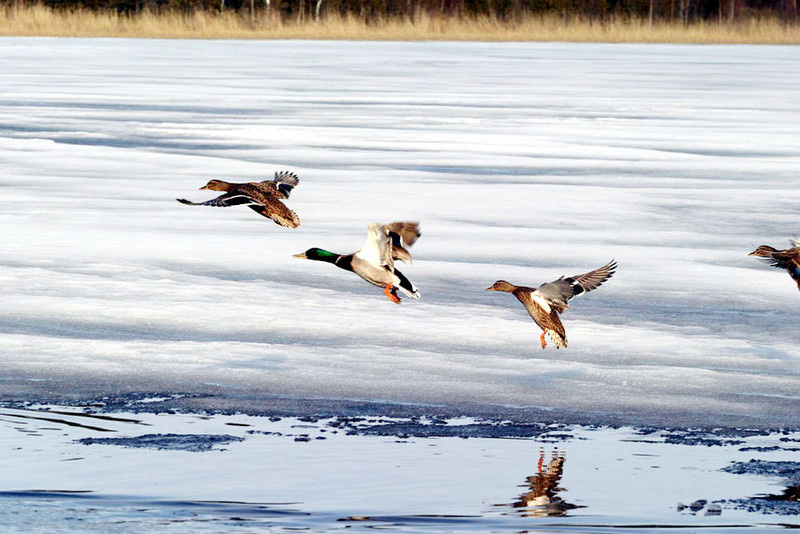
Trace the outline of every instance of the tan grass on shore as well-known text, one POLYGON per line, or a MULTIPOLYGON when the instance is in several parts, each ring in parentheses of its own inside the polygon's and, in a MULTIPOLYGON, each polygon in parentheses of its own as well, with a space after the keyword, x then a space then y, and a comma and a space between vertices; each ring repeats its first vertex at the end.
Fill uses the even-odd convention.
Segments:
POLYGON ((36 6, 0 8, 0 36, 129 37, 156 38, 373 40, 536 41, 605 42, 789 44, 800 44, 800 27, 783 24, 775 19, 750 20, 731 25, 712 22, 698 22, 685 27, 676 23, 658 23, 651 26, 646 21, 637 19, 628 20, 618 19, 603 23, 577 19, 567 20, 557 16, 533 17, 511 23, 488 17, 467 18, 419 16, 414 19, 390 19, 368 23, 352 17, 325 17, 322 21, 285 22, 276 17, 258 16, 253 23, 247 15, 234 12, 218 13, 197 12, 189 15, 178 13, 155 14, 147 12, 129 16, 106 12, 97 13, 85 10, 62 11, 36 6))

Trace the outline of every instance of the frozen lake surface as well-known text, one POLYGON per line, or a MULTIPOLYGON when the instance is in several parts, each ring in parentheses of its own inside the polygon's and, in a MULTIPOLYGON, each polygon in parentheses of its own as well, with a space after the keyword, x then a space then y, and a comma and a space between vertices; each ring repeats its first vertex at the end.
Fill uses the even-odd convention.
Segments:
POLYGON ((760 243, 781 246, 799 233, 800 179, 800 50, 796 47, 447 43, 258 42, 48 39, 3 38, 0 50, 0 232, 2 236, 0 330, 1 399, 71 403, 131 392, 185 395, 179 408, 243 411, 342 412, 363 404, 387 415, 399 410, 595 423, 800 428, 800 294, 788 276, 746 255, 760 243), (360 248, 370 221, 421 220, 422 235, 404 272, 419 288, 424 298, 397 306, 355 276, 324 264, 291 259, 312 245, 347 254, 360 248), (539 331, 513 296, 483 291, 499 278, 531 286, 596 268, 615 258, 620 270, 605 286, 576 300, 563 318, 571 345, 565 350, 539 348, 539 331), (216 209, 181 206, 174 198, 210 199, 197 189, 211 178, 245 181, 268 179, 284 168, 302 179, 287 203, 303 220, 297 232, 281 228, 243 208, 216 209))

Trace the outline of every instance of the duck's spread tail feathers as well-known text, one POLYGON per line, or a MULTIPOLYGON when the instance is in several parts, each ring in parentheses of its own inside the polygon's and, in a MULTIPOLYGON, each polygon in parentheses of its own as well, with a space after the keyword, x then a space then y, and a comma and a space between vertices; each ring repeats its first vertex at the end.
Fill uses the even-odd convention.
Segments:
POLYGON ((285 198, 289 198, 291 191, 299 184, 299 179, 296 174, 288 171, 280 171, 275 173, 274 183, 276 182, 277 189, 285 198))
POLYGON ((398 286, 400 290, 411 298, 418 299, 422 297, 419 291, 400 271, 395 269, 394 273, 399 280, 398 286))
POLYGON ((299 218, 295 212, 291 210, 281 203, 278 203, 280 207, 269 208, 265 206, 257 205, 253 205, 249 206, 252 210, 261 215, 272 220, 278 225, 289 228, 298 228, 301 224, 299 218))
POLYGON ((557 331, 553 329, 548 329, 544 331, 550 338, 558 348, 567 348, 568 342, 565 333, 557 331))
POLYGON ((299 216, 292 210, 288 210, 290 217, 273 216, 272 219, 278 224, 285 227, 292 228, 298 228, 301 224, 299 216))

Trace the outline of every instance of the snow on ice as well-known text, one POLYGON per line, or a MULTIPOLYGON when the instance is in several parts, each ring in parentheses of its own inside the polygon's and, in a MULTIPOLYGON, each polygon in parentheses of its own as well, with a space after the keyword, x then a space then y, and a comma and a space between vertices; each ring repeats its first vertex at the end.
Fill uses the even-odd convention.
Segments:
POLYGON ((221 395, 273 394, 320 398, 547 409, 595 416, 613 413, 624 420, 798 427, 800 408, 799 292, 789 276, 746 255, 760 244, 783 245, 800 233, 800 109, 797 105, 800 53, 796 47, 477 43, 402 43, 108 40, 4 38, 0 60, 0 219, 1 251, 0 358, 8 397, 28 387, 69 397, 114 390, 214 391, 221 395), (360 248, 370 221, 421 220, 422 237, 413 249, 414 264, 400 268, 419 288, 424 298, 394 306, 376 288, 330 265, 291 259, 313 245, 344 254, 360 248), (513 296, 484 292, 497 278, 531 286, 598 267, 614 258, 618 273, 600 289, 574 300, 563 318, 571 346, 565 350, 539 348, 539 331, 513 296), (297 232, 282 228, 244 208, 186 207, 174 199, 206 200, 209 192, 196 190, 212 177, 242 182, 267 179, 282 168, 298 173, 301 182, 287 203, 303 220, 297 232))

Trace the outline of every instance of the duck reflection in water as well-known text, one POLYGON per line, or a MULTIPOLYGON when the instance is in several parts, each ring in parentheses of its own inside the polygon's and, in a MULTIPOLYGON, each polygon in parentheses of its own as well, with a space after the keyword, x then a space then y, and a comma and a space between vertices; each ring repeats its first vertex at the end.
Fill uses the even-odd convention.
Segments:
POLYGON ((537 474, 528 477, 524 486, 530 490, 519 496, 516 501, 510 504, 515 508, 519 508, 518 514, 527 517, 554 517, 567 515, 568 510, 582 507, 565 502, 557 493, 565 490, 559 486, 566 460, 565 453, 556 449, 552 454, 552 458, 545 467, 545 452, 541 448, 537 474))

